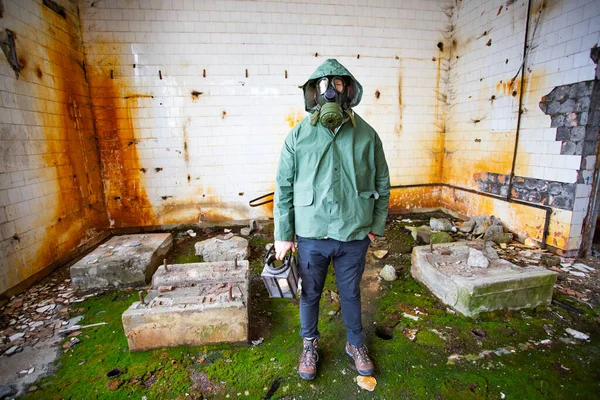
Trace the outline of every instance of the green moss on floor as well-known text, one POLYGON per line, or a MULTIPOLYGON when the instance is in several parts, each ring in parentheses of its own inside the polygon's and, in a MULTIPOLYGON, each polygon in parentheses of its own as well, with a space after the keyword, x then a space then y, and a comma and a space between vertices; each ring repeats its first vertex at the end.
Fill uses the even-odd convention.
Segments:
POLYGON ((25 399, 84 398, 118 399, 127 398, 167 399, 238 398, 261 399, 274 388, 272 399, 500 399, 503 393, 508 399, 596 398, 599 391, 600 352, 597 315, 593 310, 579 315, 554 305, 529 310, 486 313, 474 319, 454 314, 410 275, 410 252, 406 252, 406 242, 411 248, 415 242, 407 231, 394 225, 388 238, 390 253, 385 260, 366 267, 379 269, 385 264, 394 265, 400 278, 393 282, 380 281, 376 292, 363 300, 371 302, 374 311, 363 316, 369 350, 376 364, 377 387, 373 393, 359 389, 354 380, 357 375, 349 358, 344 352, 345 332, 335 295, 335 276, 331 267, 322 301, 319 328, 321 332, 319 374, 313 382, 299 380, 296 371, 300 350, 298 300, 268 299, 259 276, 266 245, 273 238, 257 235, 251 237, 251 340, 265 338, 261 345, 224 345, 165 349, 136 353, 129 353, 121 322, 121 313, 138 298, 135 292, 106 293, 80 303, 84 317, 80 324, 104 322, 108 325, 85 329, 79 337, 81 342, 60 356, 55 373, 35 383, 39 388, 36 392, 26 395, 25 399), (560 342, 568 327, 591 334, 591 341, 560 342), (106 373, 117 366, 125 372, 115 379, 118 388, 109 391, 106 373), (453 362, 448 359, 453 354, 462 357, 453 362), (403 246, 393 246, 396 239, 403 241, 403 246), (416 316, 418 320, 407 318, 405 314, 416 316), (545 339, 551 339, 550 343, 538 344, 545 339))

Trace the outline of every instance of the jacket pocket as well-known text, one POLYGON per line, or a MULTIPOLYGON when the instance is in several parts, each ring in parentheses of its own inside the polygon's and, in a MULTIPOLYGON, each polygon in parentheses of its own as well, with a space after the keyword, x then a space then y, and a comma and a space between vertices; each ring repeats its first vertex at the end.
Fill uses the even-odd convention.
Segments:
POLYGON ((314 194, 313 190, 309 190, 305 191, 294 191, 293 198, 293 204, 295 207, 308 206, 312 205, 314 200, 314 194))
POLYGON ((376 200, 379 198, 379 194, 377 191, 373 190, 369 191, 363 191, 358 193, 360 197, 365 199, 369 199, 371 198, 376 200))

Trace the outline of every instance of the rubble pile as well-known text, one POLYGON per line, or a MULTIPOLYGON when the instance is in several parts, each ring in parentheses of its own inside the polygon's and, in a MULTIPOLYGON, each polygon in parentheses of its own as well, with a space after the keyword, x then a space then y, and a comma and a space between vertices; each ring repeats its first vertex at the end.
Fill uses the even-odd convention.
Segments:
POLYGON ((69 313, 78 303, 83 302, 86 298, 96 295, 96 293, 83 296, 77 296, 71 284, 71 279, 51 278, 48 283, 41 285, 35 285, 25 292, 13 297, 0 311, 2 320, 0 335, 2 339, 0 346, 0 356, 11 356, 22 351, 24 347, 34 346, 39 342, 43 342, 53 337, 56 331, 69 324, 69 313))
MULTIPOLYGON (((468 221, 454 223, 446 218, 430 218, 429 225, 413 226, 405 226, 406 229, 410 231, 417 244, 444 243, 454 242, 456 240, 472 240, 481 239, 499 244, 506 243, 510 243, 513 239, 513 234, 507 231, 503 226, 501 221, 493 216, 489 217, 483 215, 471 217, 468 221)), ((405 219, 400 222, 413 222, 405 219)))

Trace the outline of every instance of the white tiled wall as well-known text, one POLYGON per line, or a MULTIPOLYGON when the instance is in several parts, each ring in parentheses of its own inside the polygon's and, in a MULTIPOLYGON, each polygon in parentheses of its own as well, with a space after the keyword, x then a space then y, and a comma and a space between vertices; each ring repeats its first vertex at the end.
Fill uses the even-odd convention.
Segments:
MULTIPOLYGON (((554 87, 595 78, 595 65, 589 57, 590 50, 600 39, 600 1, 546 1, 540 11, 541 2, 533 2, 529 30, 530 49, 525 67, 525 85, 520 89, 520 76, 512 87, 507 85, 517 73, 522 62, 527 2, 513 2, 480 0, 458 3, 455 22, 457 29, 459 58, 452 85, 456 88, 457 97, 452 109, 452 119, 454 123, 446 137, 446 149, 450 153, 444 164, 444 177, 448 183, 474 188, 478 188, 472 174, 479 172, 510 173, 517 121, 519 94, 523 90, 523 110, 515 175, 568 183, 575 183, 582 156, 560 155, 561 142, 555 140, 556 128, 550 128, 550 117, 541 111, 538 104, 554 87)), ((568 239, 568 249, 575 249, 579 246, 581 226, 587 207, 588 188, 580 187, 577 191, 577 202, 570 221, 560 211, 562 224, 557 230, 568 239)), ((509 223, 518 230, 529 216, 525 213, 509 223)))
MULTIPOLYGON (((304 117, 303 95, 299 88, 318 65, 328 58, 336 58, 350 70, 363 85, 365 92, 357 112, 376 128, 383 140, 394 185, 440 181, 437 165, 441 162, 442 142, 433 135, 435 118, 435 86, 439 84, 437 63, 431 59, 438 55, 437 45, 448 22, 444 9, 451 1, 339 1, 284 1, 84 1, 81 8, 82 28, 92 87, 104 85, 111 69, 119 96, 134 93, 154 96, 125 105, 134 109, 132 122, 140 164, 149 171, 139 177, 155 217, 145 223, 195 222, 206 209, 231 218, 246 218, 270 212, 268 208, 249 209, 247 201, 272 190, 280 149, 285 136, 293 124, 304 117), (194 89, 203 93, 195 102, 190 94, 194 89), (187 144, 188 162, 185 157, 184 140, 187 144)), ((121 224, 113 215, 118 206, 109 194, 107 198, 108 210, 115 225, 121 224)))
POLYGON ((16 47, 22 70, 18 79, 8 63, 4 54, 0 52, 0 294, 71 252, 94 236, 97 230, 107 226, 88 89, 79 63, 83 60, 76 5, 65 1, 66 19, 61 18, 38 1, 4 0, 4 16, 0 20, 0 30, 11 29, 16 35, 16 47))

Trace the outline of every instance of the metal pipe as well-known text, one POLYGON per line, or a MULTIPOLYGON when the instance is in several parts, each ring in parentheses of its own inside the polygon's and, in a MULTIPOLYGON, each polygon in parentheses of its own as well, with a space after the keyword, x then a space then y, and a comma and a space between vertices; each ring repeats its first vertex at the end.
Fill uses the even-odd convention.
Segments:
POLYGON ((528 41, 530 17, 530 13, 532 0, 528 0, 528 4, 526 18, 525 34, 523 48, 523 58, 521 66, 520 90, 519 97, 518 112, 514 146, 512 163, 509 178, 507 199, 512 199, 512 188, 517 157, 521 123, 523 111, 524 81, 528 51, 528 41))

